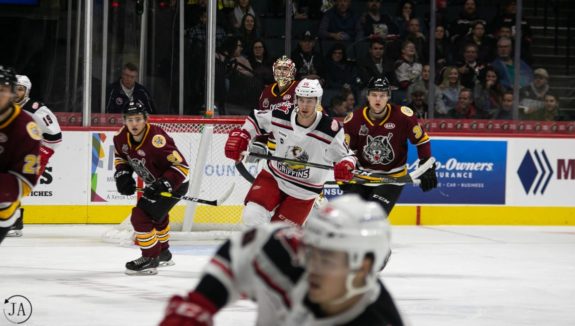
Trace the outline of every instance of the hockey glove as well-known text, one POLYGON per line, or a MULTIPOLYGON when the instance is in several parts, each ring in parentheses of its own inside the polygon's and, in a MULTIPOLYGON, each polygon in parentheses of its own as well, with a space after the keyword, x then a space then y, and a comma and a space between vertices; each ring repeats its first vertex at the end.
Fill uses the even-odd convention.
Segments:
POLYGON ((44 146, 40 146, 40 165, 39 169, 38 176, 41 176, 44 172, 47 165, 51 156, 54 154, 54 150, 48 147, 44 146))
POLYGON ((167 180, 160 178, 145 188, 143 193, 145 197, 152 200, 156 200, 160 198, 162 192, 167 192, 171 193, 172 189, 171 184, 167 180))
POLYGON ((194 292, 189 294, 188 298, 184 298, 180 296, 173 296, 170 300, 164 319, 161 321, 160 326, 209 326, 213 325, 213 316, 217 310, 215 306, 201 295, 194 292))
POLYGON ((118 192, 123 195, 129 196, 134 194, 136 190, 136 183, 132 176, 132 172, 127 170, 118 170, 114 175, 118 192))
POLYGON ((347 160, 343 160, 339 162, 334 166, 334 176, 336 181, 341 181, 348 182, 352 180, 353 179, 353 175, 352 171, 354 168, 354 164, 351 162, 347 160))
POLYGON ((235 161, 239 161, 241 157, 241 153, 245 151, 248 147, 249 142, 251 138, 250 134, 246 130, 236 128, 236 129, 232 130, 229 135, 227 141, 225 145, 225 156, 235 161))
MULTIPOLYGON (((422 174, 419 178, 421 182, 420 184, 420 188, 425 192, 429 191, 437 187, 437 179, 435 169, 435 165, 434 165, 422 174)), ((421 165, 425 163, 428 159, 423 159, 425 160, 420 160, 419 165, 421 165)))
MULTIPOLYGON (((269 155, 269 151, 268 146, 267 144, 269 135, 262 135, 254 137, 254 138, 249 145, 248 152, 253 153, 264 155, 269 155)), ((256 163, 261 159, 252 156, 248 156, 245 161, 247 163, 256 163)))

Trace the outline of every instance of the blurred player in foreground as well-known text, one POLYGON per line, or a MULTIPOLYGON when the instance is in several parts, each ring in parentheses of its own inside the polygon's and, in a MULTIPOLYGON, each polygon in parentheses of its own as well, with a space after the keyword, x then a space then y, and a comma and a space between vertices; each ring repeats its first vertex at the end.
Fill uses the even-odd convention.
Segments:
MULTIPOLYGON (((62 133, 57 118, 48 107, 41 102, 30 99, 30 93, 32 86, 30 79, 24 75, 17 75, 17 81, 15 89, 16 97, 15 102, 24 110, 30 113, 42 132, 42 141, 40 149, 40 169, 38 173, 39 178, 42 176, 50 159, 54 153, 56 148, 62 141, 62 133)), ((20 207, 20 217, 12 227, 7 236, 12 236, 17 237, 22 236, 24 215, 24 209, 20 207)))
POLYGON ((123 195, 130 196, 136 192, 136 183, 133 177, 133 172, 143 179, 146 185, 143 192, 143 196, 139 199, 131 214, 131 222, 136 234, 136 241, 142 252, 142 257, 126 263, 126 274, 131 275, 141 274, 152 275, 157 273, 157 266, 173 266, 172 255, 169 249, 169 211, 177 204, 178 200, 161 195, 165 192, 179 196, 187 194, 189 169, 185 159, 177 148, 172 138, 158 126, 149 124, 147 110, 140 102, 130 102, 124 112, 124 118, 125 124, 114 138, 115 154, 115 179, 118 192, 123 195))
POLYGON ((12 226, 20 216, 20 203, 22 198, 30 194, 37 182, 40 165, 40 146, 42 135, 39 128, 30 115, 23 111, 19 105, 14 103, 16 82, 16 75, 12 69, 0 66, 0 244, 12 226))
POLYGON ((185 297, 175 296, 171 299, 161 326, 191 325, 212 325, 214 314, 237 300, 243 295, 258 303, 257 325, 358 325, 403 325, 402 319, 390 295, 378 277, 389 243, 390 230, 385 213, 378 204, 365 201, 356 195, 344 195, 332 201, 310 216, 304 229, 282 223, 265 224, 236 235, 222 245, 208 264, 196 288, 185 297))
POLYGON ((243 224, 248 227, 272 221, 283 221, 299 225, 303 224, 311 210, 315 200, 322 191, 327 177, 331 171, 305 165, 308 162, 332 165, 337 162, 348 161, 353 165, 355 160, 345 143, 343 129, 337 121, 319 112, 323 90, 318 80, 302 79, 295 90, 296 100, 296 107, 268 110, 254 110, 246 120, 241 129, 236 128, 230 132, 225 147, 225 156, 237 162, 242 159, 250 141, 253 137, 264 134, 271 134, 276 143, 275 155, 282 158, 298 161, 302 163, 292 163, 267 160, 263 170, 258 174, 246 197, 242 220, 243 224))

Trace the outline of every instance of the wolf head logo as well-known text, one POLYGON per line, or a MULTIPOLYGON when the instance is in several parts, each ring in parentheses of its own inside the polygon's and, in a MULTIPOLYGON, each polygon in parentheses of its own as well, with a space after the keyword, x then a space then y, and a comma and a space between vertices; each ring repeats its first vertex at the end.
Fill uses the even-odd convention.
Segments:
POLYGON ((395 156, 391 145, 390 140, 394 134, 389 133, 387 136, 381 135, 373 137, 368 134, 366 144, 363 148, 363 155, 366 160, 373 164, 381 164, 385 165, 391 163, 395 156))

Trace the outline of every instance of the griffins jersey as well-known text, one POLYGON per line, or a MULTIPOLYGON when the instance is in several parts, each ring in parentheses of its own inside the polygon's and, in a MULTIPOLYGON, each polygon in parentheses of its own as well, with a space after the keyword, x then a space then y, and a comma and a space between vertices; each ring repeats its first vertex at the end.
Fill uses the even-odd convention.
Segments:
POLYGON ((62 142, 62 135, 60 126, 57 118, 50 109, 49 109, 41 102, 35 101, 28 99, 25 103, 22 108, 26 111, 30 113, 41 130, 43 139, 42 141, 42 145, 54 149, 62 142))
POLYGON ((277 82, 266 86, 262 92, 259 99, 258 104, 257 110, 274 110, 278 109, 286 111, 294 107, 295 99, 295 90, 298 83, 294 79, 284 92, 279 93, 279 88, 277 82))
POLYGON ((152 184, 156 179, 163 178, 168 180, 175 191, 182 183, 189 180, 189 167, 184 157, 176 146, 173 140, 161 127, 147 123, 144 136, 141 142, 135 143, 133 138, 124 125, 114 137, 115 155, 115 163, 116 170, 124 170, 133 171, 144 180, 145 184, 152 184))
POLYGON ((344 120, 345 137, 350 149, 355 152, 362 169, 374 170, 401 175, 407 172, 406 166, 408 141, 417 146, 427 143, 429 139, 413 111, 408 107, 387 103, 387 113, 381 121, 372 121, 368 115, 368 106, 358 109, 348 115, 344 120))
POLYGON ((221 246, 206 267, 198 285, 195 290, 211 302, 219 310, 234 302, 243 296, 257 302, 257 325, 290 325, 294 326, 345 325, 402 325, 402 320, 394 302, 382 283, 378 282, 377 287, 365 293, 357 304, 350 310, 338 316, 332 317, 323 316, 319 308, 307 299, 308 285, 306 272, 301 260, 303 248, 301 242, 303 235, 303 229, 279 222, 278 223, 264 224, 233 236, 221 246))
POLYGON ((39 154, 40 144, 42 137, 40 130, 30 115, 21 109, 18 105, 14 105, 12 113, 0 122, 0 173, 5 174, 1 179, 0 190, 0 226, 5 227, 11 226, 15 220, 14 214, 19 208, 21 198, 29 195, 37 181, 37 175, 39 164, 39 154))
MULTIPOLYGON (((271 133, 276 144, 275 149, 275 156, 307 162, 317 163, 331 166, 347 156, 355 164, 355 159, 345 143, 343 129, 337 121, 316 111, 316 118, 313 124, 306 128, 296 124, 297 109, 283 110, 275 110, 254 110, 246 120, 242 128, 251 134, 252 138, 258 135, 271 133)), ((305 200, 315 198, 322 190, 329 173, 333 173, 332 170, 321 169, 302 165, 268 160, 263 168, 272 175, 278 184, 281 191, 292 197, 305 200)))

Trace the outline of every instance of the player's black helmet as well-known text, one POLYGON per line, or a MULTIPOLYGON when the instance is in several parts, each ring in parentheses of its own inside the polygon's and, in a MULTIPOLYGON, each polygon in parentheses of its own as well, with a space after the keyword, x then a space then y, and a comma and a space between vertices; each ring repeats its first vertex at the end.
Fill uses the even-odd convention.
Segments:
POLYGON ((385 91, 390 92, 390 84, 386 77, 373 77, 369 80, 367 88, 368 91, 385 91))
POLYGON ((146 108, 141 102, 137 101, 130 101, 126 107, 124 108, 123 113, 124 116, 138 114, 143 114, 147 117, 148 112, 146 108))
POLYGON ((10 86, 13 90, 17 82, 16 74, 14 70, 11 68, 0 65, 0 85, 10 86))

